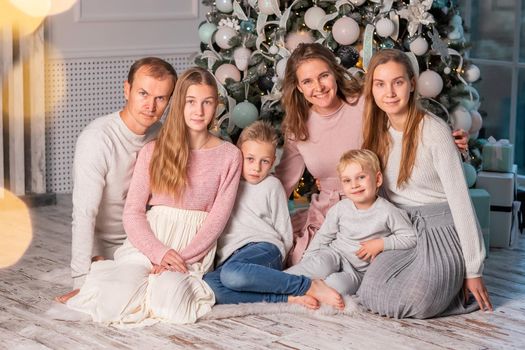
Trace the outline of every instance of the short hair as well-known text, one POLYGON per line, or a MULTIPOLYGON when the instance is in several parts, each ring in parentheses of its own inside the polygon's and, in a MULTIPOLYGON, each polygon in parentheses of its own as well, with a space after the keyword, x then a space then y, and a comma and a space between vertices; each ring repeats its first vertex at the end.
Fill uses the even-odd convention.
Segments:
POLYGON ((244 128, 239 137, 236 145, 240 148, 244 142, 249 141, 254 141, 271 143, 275 147, 277 147, 279 140, 279 136, 276 130, 269 122, 265 121, 259 120, 244 128))
POLYGON ((365 149, 360 149, 356 150, 351 150, 344 153, 341 157, 338 164, 337 169, 339 176, 347 166, 352 163, 356 163, 360 165, 364 169, 368 169, 376 173, 381 171, 379 159, 377 155, 373 152, 369 150, 365 149))
POLYGON ((144 66, 147 70, 147 75, 152 77, 156 79, 162 79, 169 76, 173 81, 174 85, 177 80, 177 74, 175 70, 171 64, 164 60, 157 57, 145 57, 138 60, 133 63, 129 70, 127 80, 130 85, 132 85, 136 72, 144 66))

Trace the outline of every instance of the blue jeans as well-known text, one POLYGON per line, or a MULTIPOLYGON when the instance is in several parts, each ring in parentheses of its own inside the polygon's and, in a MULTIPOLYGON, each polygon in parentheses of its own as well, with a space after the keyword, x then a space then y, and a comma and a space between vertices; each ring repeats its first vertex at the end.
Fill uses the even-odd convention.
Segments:
POLYGON ((212 272, 206 274, 203 279, 213 290, 218 304, 230 304, 264 302, 287 302, 289 295, 297 296, 305 294, 310 287, 312 281, 306 277, 287 274, 281 271, 283 267, 281 253, 276 245, 265 242, 248 243, 235 252, 221 265, 212 272))

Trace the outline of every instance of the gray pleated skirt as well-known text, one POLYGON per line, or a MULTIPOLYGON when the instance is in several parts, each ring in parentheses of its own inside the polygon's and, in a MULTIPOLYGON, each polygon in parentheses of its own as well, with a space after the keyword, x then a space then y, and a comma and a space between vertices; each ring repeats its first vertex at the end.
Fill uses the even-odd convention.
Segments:
POLYGON ((465 278, 465 265, 458 235, 455 228, 450 210, 447 202, 416 207, 406 208, 418 235, 417 246, 412 249, 387 251, 378 255, 368 268, 361 285, 357 293, 360 303, 369 310, 380 315, 397 318, 417 318, 421 319, 467 313, 479 309, 476 303, 465 306, 463 302, 462 286, 465 278))

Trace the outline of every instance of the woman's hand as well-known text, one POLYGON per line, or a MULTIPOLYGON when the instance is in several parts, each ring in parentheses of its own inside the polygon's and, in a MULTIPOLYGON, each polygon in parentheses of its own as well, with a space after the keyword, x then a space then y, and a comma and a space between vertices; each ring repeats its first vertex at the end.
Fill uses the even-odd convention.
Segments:
POLYGON ((467 132, 461 129, 457 129, 452 132, 452 135, 454 138, 455 143, 457 147, 460 151, 462 153, 468 150, 468 146, 469 136, 467 132))
POLYGON ((383 239, 373 239, 366 241, 360 242, 361 248, 356 252, 356 256, 361 259, 371 261, 379 254, 384 250, 384 243, 383 239))
POLYGON ((463 289, 465 297, 465 303, 468 298, 469 292, 472 293, 479 306, 481 310, 486 311, 494 311, 489 297, 488 292, 484 284, 482 277, 478 277, 476 278, 469 278, 465 279, 463 289))
POLYGON ((185 263, 181 256, 174 250, 170 249, 164 256, 161 261, 160 266, 166 269, 166 270, 184 273, 187 273, 188 271, 185 263))
POLYGON ((160 274, 165 271, 167 271, 167 269, 160 265, 153 264, 152 269, 151 268, 150 274, 160 274))

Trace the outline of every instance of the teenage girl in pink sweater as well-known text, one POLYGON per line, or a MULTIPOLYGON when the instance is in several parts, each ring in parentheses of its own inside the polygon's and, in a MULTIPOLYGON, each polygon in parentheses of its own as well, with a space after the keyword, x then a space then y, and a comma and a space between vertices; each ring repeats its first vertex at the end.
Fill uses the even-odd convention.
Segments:
POLYGON ((95 262, 79 294, 66 302, 70 308, 88 313, 98 322, 126 324, 146 324, 159 320, 180 323, 192 322, 210 310, 215 301, 212 290, 202 280, 202 275, 212 268, 215 253, 216 241, 225 226, 233 206, 240 177, 242 156, 234 145, 223 141, 209 133, 208 128, 215 114, 218 101, 217 87, 213 76, 206 70, 199 68, 191 68, 182 75, 176 84, 167 119, 162 128, 157 141, 147 144, 139 153, 124 209, 123 220, 128 239, 115 253, 114 260, 95 262))

